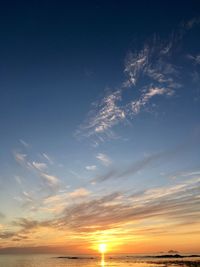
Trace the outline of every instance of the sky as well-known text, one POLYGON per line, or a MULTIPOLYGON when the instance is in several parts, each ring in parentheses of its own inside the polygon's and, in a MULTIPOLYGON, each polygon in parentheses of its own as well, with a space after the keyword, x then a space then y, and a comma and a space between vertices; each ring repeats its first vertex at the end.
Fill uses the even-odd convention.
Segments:
POLYGON ((200 253, 200 198, 200 57, 200 4, 198 0, 178 1, 70 1, 10 1, 2 2, 0 8, 0 214, 0 253, 63 253, 68 254, 95 253, 98 249, 99 244, 106 244, 109 253, 154 253, 175 250, 184 253, 200 253))

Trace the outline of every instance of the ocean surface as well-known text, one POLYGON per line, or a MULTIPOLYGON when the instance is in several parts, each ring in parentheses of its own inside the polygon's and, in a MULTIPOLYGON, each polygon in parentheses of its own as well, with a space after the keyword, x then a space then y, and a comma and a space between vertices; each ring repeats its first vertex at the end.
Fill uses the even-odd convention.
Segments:
POLYGON ((40 255, 34 254, 32 255, 0 255, 0 267, 62 267, 66 266, 71 267, 96 267, 94 266, 104 267, 108 266, 109 267, 123 267, 127 266, 138 267, 196 267, 200 266, 200 257, 196 257, 172 258, 154 258, 144 256, 126 255, 119 255, 115 256, 107 255, 103 260, 101 257, 89 256, 73 256, 74 258, 67 257, 65 258, 59 258, 59 256, 65 256, 63 255, 40 255))

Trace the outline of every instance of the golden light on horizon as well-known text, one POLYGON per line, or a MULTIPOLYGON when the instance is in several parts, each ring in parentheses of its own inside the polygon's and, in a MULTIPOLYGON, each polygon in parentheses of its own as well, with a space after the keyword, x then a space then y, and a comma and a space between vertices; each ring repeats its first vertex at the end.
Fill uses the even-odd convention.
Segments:
POLYGON ((104 254, 106 252, 107 246, 105 243, 101 243, 100 245, 99 243, 99 249, 100 253, 104 254))

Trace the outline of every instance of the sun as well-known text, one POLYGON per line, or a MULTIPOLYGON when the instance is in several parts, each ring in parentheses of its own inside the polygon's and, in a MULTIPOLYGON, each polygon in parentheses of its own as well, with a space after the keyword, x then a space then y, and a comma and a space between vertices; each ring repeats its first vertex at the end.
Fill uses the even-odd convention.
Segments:
POLYGON ((102 244, 99 244, 99 249, 100 253, 105 253, 106 251, 106 247, 108 246, 104 243, 100 243, 102 244))

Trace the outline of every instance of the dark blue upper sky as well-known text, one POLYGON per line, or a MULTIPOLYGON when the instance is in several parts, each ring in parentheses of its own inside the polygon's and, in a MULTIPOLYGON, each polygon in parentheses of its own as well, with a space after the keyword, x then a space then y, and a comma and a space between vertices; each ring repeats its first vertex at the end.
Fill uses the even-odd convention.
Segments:
POLYGON ((38 123, 38 115, 43 119, 43 124, 52 124, 53 119, 59 128, 62 115, 71 124, 71 120, 67 117, 72 111, 78 124, 80 114, 87 111, 88 103, 94 100, 106 86, 117 86, 123 78, 122 70, 124 65, 124 59, 128 51, 140 47, 143 42, 155 34, 165 37, 174 30, 182 22, 198 16, 200 9, 199 1, 183 1, 175 3, 171 1, 89 1, 69 3, 62 1, 7 1, 1 4, 0 15, 0 32, 1 36, 0 49, 1 57, 0 66, 1 104, 1 117, 4 135, 13 130, 19 125, 31 127, 38 123), (75 102, 78 96, 81 100, 77 110, 72 109, 70 103, 75 102))

